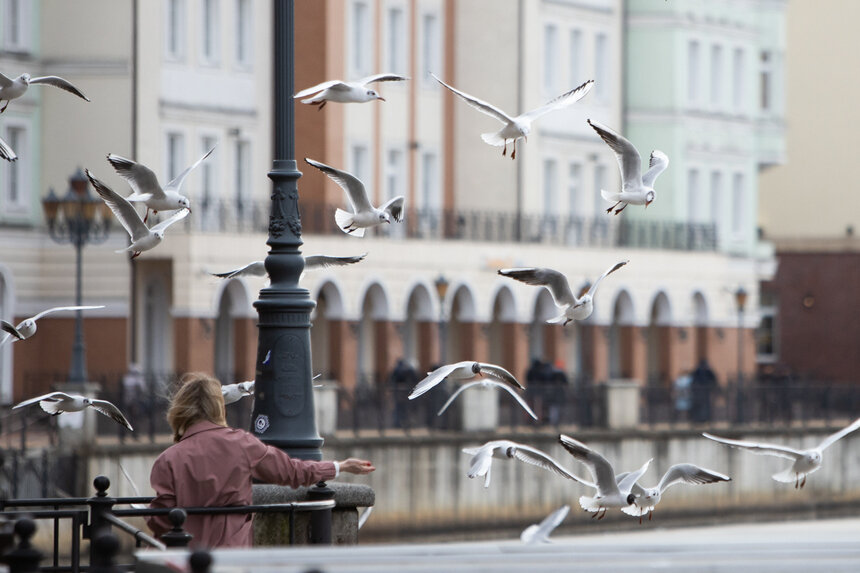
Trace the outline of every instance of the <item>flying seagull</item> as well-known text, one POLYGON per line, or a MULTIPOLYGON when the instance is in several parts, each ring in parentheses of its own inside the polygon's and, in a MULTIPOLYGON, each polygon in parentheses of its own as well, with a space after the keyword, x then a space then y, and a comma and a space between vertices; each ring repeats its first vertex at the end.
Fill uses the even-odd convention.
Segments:
POLYGON ((448 378, 459 380, 464 380, 479 376, 487 375, 522 389, 526 388, 509 372, 500 366, 492 364, 473 361, 464 361, 456 363, 444 365, 431 372, 416 385, 408 397, 411 400, 417 398, 448 378))
MULTIPOLYGON (((663 476, 657 486, 652 488, 644 488, 637 483, 633 485, 631 492, 637 497, 632 505, 622 508, 622 512, 634 516, 638 516, 641 524, 643 515, 648 514, 648 520, 652 519, 654 507, 661 501, 663 493, 672 485, 684 483, 694 485, 731 481, 731 478, 723 474, 688 463, 672 465, 663 476)), ((623 480, 629 473, 625 472, 616 476, 617 481, 623 480)))
POLYGON ((255 386, 255 380, 222 385, 222 394, 224 399, 225 405, 231 404, 237 402, 244 397, 253 395, 255 386))
POLYGON ((493 440, 475 448, 463 448, 463 452, 472 456, 470 460, 470 468, 467 474, 469 478, 484 477, 484 488, 490 486, 492 462, 494 457, 505 459, 516 459, 544 469, 567 479, 579 482, 585 485, 592 485, 587 481, 582 479, 568 470, 552 457, 539 449, 523 444, 507 440, 493 440))
POLYGON ((22 408, 38 402, 42 410, 52 415, 58 415, 65 412, 80 412, 89 406, 98 412, 111 418, 133 432, 132 426, 118 408, 110 402, 103 400, 93 399, 78 395, 72 395, 61 392, 54 392, 26 400, 16 405, 12 409, 22 408))
MULTIPOLYGON (((312 255, 304 257, 305 263, 305 270, 312 270, 337 266, 344 266, 357 263, 361 261, 366 257, 367 253, 355 256, 336 256, 312 255)), ((267 277, 267 272, 264 265, 264 261, 255 261, 240 268, 222 273, 209 273, 216 277, 223 278, 252 277, 267 277)))
POLYGON ((34 335, 37 330, 37 326, 36 321, 49 314, 57 312, 98 309, 104 308, 104 304, 94 306, 75 306, 55 307, 42 311, 35 315, 22 321, 16 326, 4 320, 0 322, 0 328, 7 333, 0 342, 0 346, 9 339, 13 341, 24 340, 34 335))
POLYGON ((481 134, 483 141, 490 145, 497 146, 503 146, 503 157, 506 153, 508 140, 512 140, 513 148, 510 159, 515 159, 517 140, 521 138, 526 140, 531 130, 531 124, 535 120, 549 112, 565 108, 578 101, 588 93, 593 86, 594 80, 589 80, 575 88, 551 100, 540 107, 515 117, 510 116, 498 107, 458 90, 442 81, 436 76, 431 74, 434 79, 466 102, 471 107, 502 122, 504 125, 499 131, 481 134))
POLYGON ((310 98, 301 101, 305 104, 317 105, 319 110, 323 109, 328 101, 343 103, 363 103, 376 100, 385 101, 377 92, 366 87, 370 84, 378 82, 403 81, 408 80, 408 77, 391 73, 384 73, 366 77, 354 82, 348 82, 340 80, 332 80, 321 83, 296 93, 294 99, 300 98, 315 94, 310 98))
POLYGON ((821 468, 823 451, 835 442, 860 428, 860 417, 853 423, 839 431, 828 436, 814 448, 805 450, 800 450, 781 445, 734 440, 703 433, 704 437, 729 446, 747 450, 756 454, 777 456, 792 460, 792 465, 786 469, 773 475, 772 478, 776 481, 784 483, 795 482, 795 488, 804 488, 807 476, 821 468))
POLYGON ((559 440, 563 447, 575 458, 588 466, 595 480, 595 484, 587 484, 597 489, 597 493, 594 497, 582 496, 578 499, 583 510, 593 512, 592 518, 597 517, 601 520, 605 515, 607 509, 614 508, 622 509, 631 505, 635 502, 636 496, 632 491, 634 484, 645 472, 652 460, 648 460, 638 471, 628 473, 622 480, 616 482, 616 477, 612 466, 602 455, 580 442, 561 433, 559 440))
POLYGON ((130 202, 142 202, 148 207, 143 221, 147 221, 150 209, 154 212, 177 210, 185 208, 190 210, 189 198, 179 193, 184 181, 191 171, 200 165, 214 151, 215 147, 213 147, 192 165, 188 167, 163 187, 162 187, 153 171, 144 165, 123 157, 113 154, 108 154, 107 159, 119 175, 127 181, 132 189, 133 193, 125 199, 130 202))
POLYGON ((149 250, 157 246, 163 240, 166 229, 174 223, 186 217, 190 211, 186 208, 179 210, 169 218, 156 224, 152 228, 148 228, 132 204, 93 176, 87 168, 86 174, 95 189, 108 206, 131 237, 131 245, 125 249, 121 249, 115 252, 129 251, 133 253, 132 258, 139 256, 141 252, 149 250))
POLYGON ((15 152, 7 142, 0 137, 0 157, 8 161, 12 162, 17 160, 18 158, 15 152))
POLYGON ((462 392, 471 387, 480 386, 486 388, 498 388, 503 390, 510 394, 517 402, 533 419, 538 420, 537 416, 529 406, 508 384, 490 379, 481 379, 461 385, 448 399, 439 411, 437 415, 441 415, 453 402, 462 392))
POLYGON ((566 325, 573 320, 583 320, 589 317, 593 311, 593 298, 600 283, 605 277, 626 265, 629 261, 625 260, 617 263, 606 271, 578 298, 573 295, 567 279, 561 272, 547 268, 524 268, 502 269, 498 271, 499 275, 505 276, 527 284, 539 286, 546 286, 549 290, 556 305, 563 308, 563 314, 550 319, 546 323, 566 325))
POLYGON ((550 533, 562 523, 569 513, 570 505, 565 505, 553 512, 538 524, 531 525, 524 530, 520 536, 521 541, 526 544, 543 544, 550 543, 549 538, 550 533))
POLYGON ((12 79, 0 73, 0 102, 5 101, 5 105, 0 109, 0 113, 4 112, 11 101, 24 95, 27 91, 30 85, 36 85, 41 84, 50 85, 62 89, 79 97, 89 102, 89 98, 87 97, 73 85, 65 79, 55 76, 50 76, 32 77, 27 73, 22 74, 16 78, 12 79))
POLYGON ((656 179, 669 165, 669 160, 666 154, 658 150, 651 151, 649 170, 642 175, 640 154, 630 141, 600 123, 594 122, 589 119, 588 123, 615 153, 621 171, 622 181, 622 188, 620 192, 614 193, 601 189, 601 196, 607 201, 616 203, 605 211, 609 214, 614 209, 617 216, 628 204, 648 206, 655 198, 655 191, 653 187, 656 179))
POLYGON ((339 170, 311 159, 305 158, 306 163, 320 170, 341 187, 347 194, 353 213, 349 213, 340 209, 336 209, 335 218, 338 227, 345 233, 359 237, 363 237, 367 228, 386 223, 390 224, 393 218, 396 222, 402 222, 405 200, 404 196, 398 196, 390 200, 379 208, 375 208, 371 203, 364 185, 359 179, 347 172, 339 170))

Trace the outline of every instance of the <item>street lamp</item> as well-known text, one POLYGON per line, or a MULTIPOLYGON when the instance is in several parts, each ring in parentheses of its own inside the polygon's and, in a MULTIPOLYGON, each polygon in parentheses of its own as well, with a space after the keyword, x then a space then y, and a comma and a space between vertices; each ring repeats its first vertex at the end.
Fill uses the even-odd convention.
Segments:
POLYGON ((747 300, 748 294, 742 287, 738 287, 734 294, 738 316, 738 328, 737 335, 738 341, 737 364, 737 387, 738 397, 737 402, 738 418, 738 422, 744 422, 742 392, 744 384, 743 381, 743 314, 747 300))
MULTIPOLYGON (((69 179, 69 189, 62 198, 58 197, 52 188, 42 202, 42 206, 50 237, 56 242, 62 244, 72 244, 76 251, 76 306, 82 306, 82 250, 85 245, 103 243, 110 233, 110 217, 107 206, 101 199, 89 193, 89 181, 79 167, 69 179)), ((69 382, 82 384, 87 381, 86 363, 81 310, 76 310, 75 335, 69 377, 69 382)))
POLYGON ((449 283, 442 274, 438 276, 434 283, 440 302, 439 321, 439 359, 440 365, 445 365, 447 360, 446 343, 446 332, 445 309, 445 297, 449 287, 449 283))

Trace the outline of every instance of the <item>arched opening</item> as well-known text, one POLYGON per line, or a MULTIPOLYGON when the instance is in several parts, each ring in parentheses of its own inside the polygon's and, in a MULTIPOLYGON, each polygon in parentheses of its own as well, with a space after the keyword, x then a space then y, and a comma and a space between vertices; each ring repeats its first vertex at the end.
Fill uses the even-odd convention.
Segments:
POLYGON ((555 362, 556 334, 558 326, 546 323, 546 321, 560 314, 559 308, 554 303, 551 295, 547 289, 541 288, 535 302, 532 320, 529 329, 529 338, 530 344, 529 353, 530 361, 538 360, 552 364, 555 362))
POLYGON ((488 331, 489 361, 494 364, 498 364, 512 372, 515 367, 515 359, 516 315, 514 299, 509 287, 503 287, 497 293, 493 305, 492 316, 488 331))
POLYGON ((340 330, 338 321, 342 320, 342 298, 338 289, 332 282, 325 282, 318 292, 315 307, 312 313, 311 342, 313 375, 322 374, 323 379, 340 380, 341 368, 339 359, 340 351, 340 330))
POLYGON ((171 305, 168 286, 165 277, 159 274, 155 274, 147 278, 144 284, 142 302, 142 353, 141 351, 143 373, 150 379, 162 380, 171 369, 169 348, 172 343, 172 331, 169 313, 171 305))
POLYGON ((611 378, 633 378, 633 332, 634 312, 632 299, 627 291, 622 291, 616 298, 613 311, 613 317, 609 332, 610 336, 609 345, 609 370, 611 378))
POLYGON ((387 336, 388 304, 385 292, 377 282, 366 291, 361 309, 361 316, 358 326, 358 384, 375 387, 378 380, 384 379, 387 362, 387 336))
POLYGON ((474 297, 466 286, 460 286, 453 296, 449 320, 445 356, 443 361, 449 363, 473 359, 474 345, 474 338, 470 328, 473 324, 475 319, 475 308, 474 297))
POLYGON ((662 292, 657 295, 652 303, 648 332, 648 384, 658 386, 664 386, 668 383, 670 376, 670 333, 671 315, 668 297, 662 292))
POLYGON ((220 294, 215 322, 214 351, 214 372, 216 377, 224 383, 236 382, 240 378, 248 377, 252 374, 242 367, 246 353, 245 345, 249 342, 245 331, 240 325, 237 329, 237 321, 246 315, 248 301, 244 286, 240 280, 233 279, 226 282, 220 294))
POLYGON ((708 338, 707 334, 708 318, 708 311, 706 302, 703 295, 699 292, 696 292, 693 297, 693 305, 694 317, 693 324, 695 365, 702 360, 708 360, 708 338))
POLYGON ((403 335, 403 357, 407 363, 421 371, 426 371, 433 361, 432 349, 433 350, 432 338, 434 334, 434 316, 433 307, 429 291, 424 285, 419 284, 412 291, 408 299, 406 317, 403 335))

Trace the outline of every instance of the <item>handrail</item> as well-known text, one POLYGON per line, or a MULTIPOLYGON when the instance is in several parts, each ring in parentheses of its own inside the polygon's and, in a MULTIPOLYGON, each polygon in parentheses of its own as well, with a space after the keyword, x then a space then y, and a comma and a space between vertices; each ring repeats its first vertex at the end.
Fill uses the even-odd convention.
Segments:
MULTIPOLYGON (((8 507, 15 507, 64 506, 87 505, 90 498, 21 498, 19 499, 0 499, 0 511, 4 511, 8 507)), ((133 497, 123 497, 113 498, 113 503, 118 504, 149 503, 155 498, 151 496, 137 496, 133 497)))
POLYGON ((114 525, 133 536, 135 540, 142 541, 159 550, 166 551, 167 546, 144 532, 126 523, 114 515, 108 513, 104 515, 104 519, 114 525))
MULTIPOLYGON (((212 507, 180 507, 189 515, 230 514, 253 513, 275 513, 287 510, 293 511, 299 510, 313 511, 336 508, 336 500, 328 500, 297 501, 284 503, 259 505, 212 507)), ((113 509, 112 512, 115 516, 122 517, 165 515, 176 507, 168 507, 166 508, 124 509, 113 509)))

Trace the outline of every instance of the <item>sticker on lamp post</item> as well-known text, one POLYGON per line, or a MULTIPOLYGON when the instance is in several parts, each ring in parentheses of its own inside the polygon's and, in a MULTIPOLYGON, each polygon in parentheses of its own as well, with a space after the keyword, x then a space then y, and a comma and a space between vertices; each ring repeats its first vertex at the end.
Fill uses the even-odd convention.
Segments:
POLYGON ((268 416, 264 414, 259 414, 255 420, 254 424, 255 432, 261 434, 265 432, 270 426, 270 424, 268 416))

